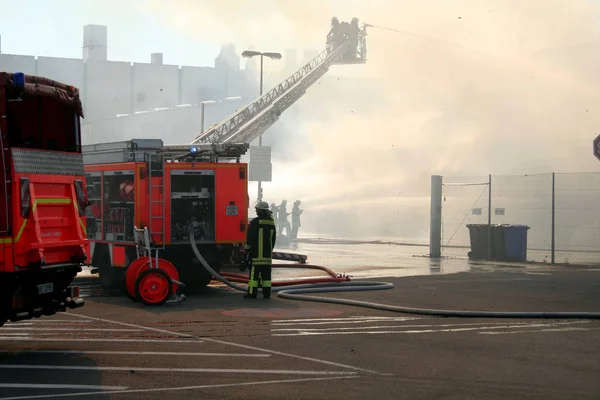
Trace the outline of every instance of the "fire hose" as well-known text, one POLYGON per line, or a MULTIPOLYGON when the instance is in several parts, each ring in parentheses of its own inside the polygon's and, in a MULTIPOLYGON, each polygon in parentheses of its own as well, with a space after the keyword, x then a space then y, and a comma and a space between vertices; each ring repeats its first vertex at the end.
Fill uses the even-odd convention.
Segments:
MULTIPOLYGON (((401 313, 447 317, 490 318, 515 318, 538 319, 600 319, 600 312, 502 312, 459 310, 428 309, 407 307, 347 299, 305 295, 311 293, 347 292, 360 291, 385 290, 394 288, 393 283, 387 282, 365 281, 349 281, 349 278, 342 278, 337 281, 329 282, 314 282, 302 284, 281 284, 273 285, 272 292, 276 292, 279 297, 296 300, 337 304, 354 306, 401 313)), ((205 260, 199 251, 195 242, 194 235, 190 235, 190 243, 197 258, 203 267, 217 280, 234 289, 245 292, 247 291, 247 287, 232 282, 216 272, 205 260)), ((324 267, 304 265, 300 268, 328 269, 324 267)), ((242 274, 231 274, 234 280, 242 280, 242 274)), ((327 279, 336 279, 332 277, 327 279)))

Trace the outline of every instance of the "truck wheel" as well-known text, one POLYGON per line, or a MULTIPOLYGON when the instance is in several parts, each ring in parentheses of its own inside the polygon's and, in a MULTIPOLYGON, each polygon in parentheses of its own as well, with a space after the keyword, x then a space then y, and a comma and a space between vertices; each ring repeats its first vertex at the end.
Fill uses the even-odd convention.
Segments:
POLYGON ((135 283, 135 288, 136 296, 144 305, 162 305, 172 296, 173 283, 168 274, 163 270, 155 268, 151 268, 144 271, 139 275, 135 283))

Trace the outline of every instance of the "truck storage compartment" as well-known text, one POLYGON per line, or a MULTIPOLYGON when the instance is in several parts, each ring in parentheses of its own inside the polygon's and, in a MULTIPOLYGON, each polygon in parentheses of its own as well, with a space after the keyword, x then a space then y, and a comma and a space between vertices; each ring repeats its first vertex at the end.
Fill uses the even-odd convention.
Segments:
POLYGON ((106 241, 133 241, 134 205, 134 170, 122 170, 120 171, 104 171, 103 176, 104 220, 104 235, 106 241))
POLYGON ((102 240, 102 198, 101 196, 102 190, 101 186, 102 180, 100 172, 88 172, 86 175, 86 185, 88 197, 90 204, 86 209, 86 226, 88 239, 102 240))
POLYGON ((171 194, 170 198, 171 206, 171 243, 189 242, 189 230, 193 228, 195 240, 199 242, 215 242, 215 174, 214 170, 171 170, 170 179, 171 194))

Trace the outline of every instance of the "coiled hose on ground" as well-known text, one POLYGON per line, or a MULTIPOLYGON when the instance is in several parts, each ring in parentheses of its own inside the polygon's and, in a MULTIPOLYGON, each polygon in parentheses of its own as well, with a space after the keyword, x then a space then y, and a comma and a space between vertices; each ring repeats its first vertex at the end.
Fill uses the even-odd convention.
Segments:
MULTIPOLYGON (((345 282, 298 284, 273 287, 271 292, 277 292, 279 297, 296 300, 328 303, 355 306, 402 313, 448 317, 491 318, 516 318, 539 319, 600 319, 600 312, 496 312, 486 311, 427 309, 396 306, 363 301, 306 295, 310 293, 344 292, 382 290, 392 289, 394 285, 388 282, 360 281, 345 282)), ((190 243, 197 258, 206 270, 216 279, 234 289, 245 292, 247 291, 247 287, 233 283, 223 277, 211 268, 200 253, 194 239, 194 235, 190 235, 190 243)))

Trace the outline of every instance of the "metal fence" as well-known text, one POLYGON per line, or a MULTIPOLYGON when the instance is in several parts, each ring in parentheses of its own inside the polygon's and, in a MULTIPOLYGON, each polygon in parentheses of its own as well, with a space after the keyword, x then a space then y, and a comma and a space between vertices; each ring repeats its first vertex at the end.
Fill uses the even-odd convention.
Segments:
POLYGON ((507 176, 444 177, 442 189, 442 256, 457 256, 466 255, 470 246, 468 224, 517 224, 529 226, 528 235, 528 260, 542 262, 579 264, 600 263, 600 173, 554 173, 548 174, 507 176))

